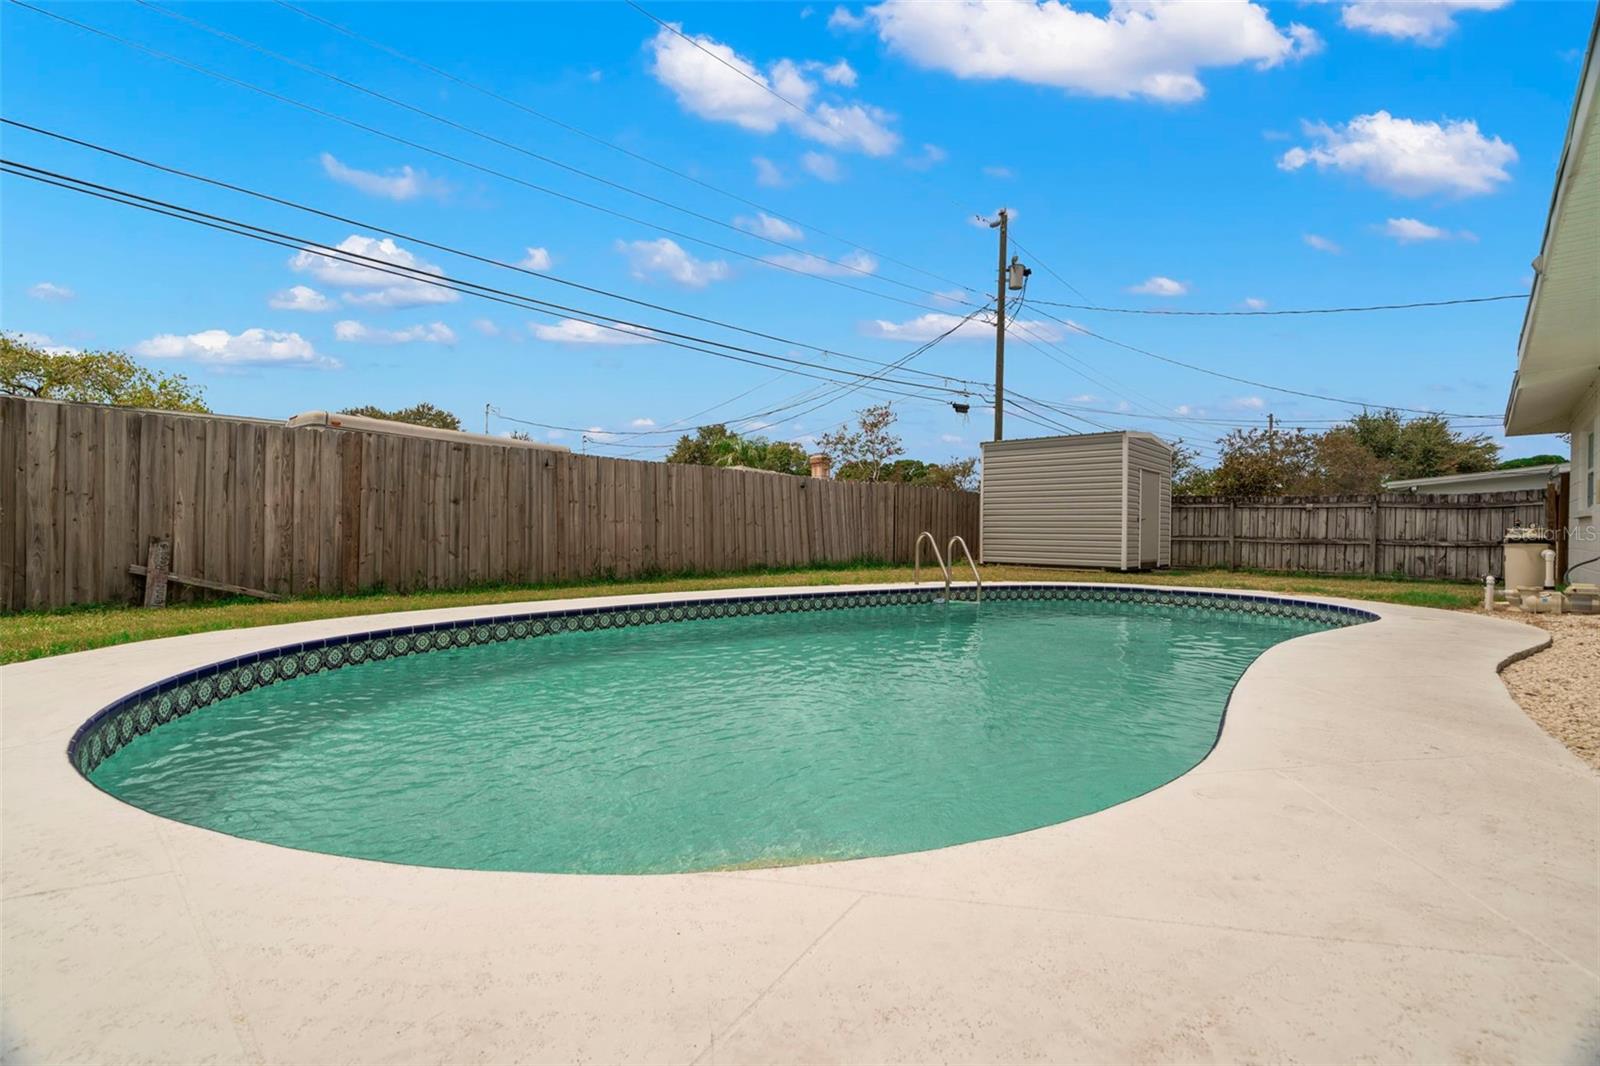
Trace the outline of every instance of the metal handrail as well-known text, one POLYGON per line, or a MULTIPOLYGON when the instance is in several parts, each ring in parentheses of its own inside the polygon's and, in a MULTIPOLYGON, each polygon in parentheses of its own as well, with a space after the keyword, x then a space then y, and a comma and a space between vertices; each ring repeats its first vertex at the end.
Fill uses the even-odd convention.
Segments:
POLYGON ((914 571, 913 578, 914 584, 920 584, 920 555, 922 542, 926 540, 931 546, 935 559, 938 563, 945 582, 946 593, 947 597, 951 579, 951 572, 939 550, 936 540, 929 531, 924 531, 919 535, 914 548, 914 571))
MULTIPOLYGON (((959 544, 973 574, 976 588, 976 601, 981 603, 982 593, 982 584, 980 574, 964 538, 959 535, 954 535, 947 544, 947 555, 953 564, 955 558, 954 551, 955 546, 959 544)), ((946 597, 948 600, 949 590, 949 569, 946 570, 947 576, 946 597)))

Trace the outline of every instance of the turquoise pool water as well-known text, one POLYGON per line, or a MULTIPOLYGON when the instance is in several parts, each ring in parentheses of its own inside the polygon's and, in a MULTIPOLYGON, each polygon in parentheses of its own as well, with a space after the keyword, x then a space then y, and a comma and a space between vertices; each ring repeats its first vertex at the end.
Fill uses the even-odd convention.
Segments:
POLYGON ((225 699, 139 736, 93 771, 93 782, 133 805, 175 819, 251 839, 341 855, 441 867, 585 873, 671 872, 873 856, 933 848, 1036 828, 1102 809, 1166 783, 1194 766, 1213 746, 1231 686, 1254 658, 1274 643, 1327 627, 1315 622, 1125 603, 1007 601, 857 608, 570 633, 414 655, 295 679, 225 699))

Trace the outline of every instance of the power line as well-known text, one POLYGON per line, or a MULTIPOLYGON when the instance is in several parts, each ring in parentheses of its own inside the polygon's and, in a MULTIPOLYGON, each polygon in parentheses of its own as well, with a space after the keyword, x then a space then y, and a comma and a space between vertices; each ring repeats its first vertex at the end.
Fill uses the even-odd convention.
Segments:
POLYGON ((1078 324, 1060 318, 1046 311, 1039 313, 1078 332, 1131 352, 1207 375, 1276 392, 1354 407, 1387 409, 1410 413, 1461 418, 1494 418, 1490 415, 1434 411, 1339 397, 1279 386, 1226 373, 1166 356, 1104 336, 1078 324))
POLYGON ((1400 310, 1478 304, 1527 299, 1530 293, 1376 305, 1268 310, 1187 310, 1115 307, 1041 300, 1034 300, 1035 304, 1085 311, 1136 315, 1194 317, 1255 317, 1332 314, 1400 310))
POLYGON ((165 8, 151 0, 134 0, 139 4, 165 17, 173 19, 339 85, 549 165, 743 236, 752 238, 829 266, 835 266, 865 276, 876 276, 889 283, 926 295, 934 295, 930 290, 878 274, 874 270, 841 261, 835 261, 788 242, 743 228, 715 217, 581 168, 370 88, 357 82, 281 53, 187 15, 165 8))
MULTIPOLYGON (((0 123, 78 146, 164 173, 184 178, 344 224, 397 238, 414 244, 627 303, 709 325, 826 355, 837 355, 860 362, 882 366, 887 364, 814 344, 742 326, 567 279, 554 274, 507 262, 401 231, 320 209, 306 204, 168 165, 92 142, 9 118, 0 117, 0 123)), ((913 370, 917 374, 978 385, 987 383, 913 370)))
MULTIPOLYGON (((929 399, 928 391, 967 396, 967 391, 925 382, 912 382, 851 371, 655 327, 577 309, 446 275, 423 271, 228 218, 207 213, 7 159, 0 159, 0 168, 5 173, 240 236, 298 251, 313 249, 327 258, 444 289, 549 315, 556 310, 577 320, 628 336, 650 333, 657 342, 734 361, 771 368, 777 363, 812 368, 924 390, 898 394, 929 399)), ((794 369, 792 373, 840 385, 840 379, 794 369)), ((895 391, 872 385, 872 389, 896 395, 895 391)))
MULTIPOLYGON (((8 0, 12 4, 97 35, 222 82, 248 90, 330 120, 453 163, 619 219, 776 269, 923 310, 939 312, 937 307, 870 289, 847 281, 746 252, 739 249, 654 223, 548 187, 359 121, 200 65, 94 26, 21 0, 8 0)), ((885 278, 895 283, 932 295, 937 294, 885 278)))
POLYGON ((978 290, 925 268, 870 247, 700 178, 527 105, 520 101, 399 50, 316 13, 284 0, 274 0, 279 6, 384 53, 551 124, 563 130, 737 202, 904 268, 975 294, 978 290))
POLYGON ((653 14, 633 0, 624 0, 627 4, 661 27, 667 30, 726 68, 753 84, 797 112, 808 121, 815 123, 817 121, 808 110, 779 93, 763 80, 736 66, 704 46, 698 41, 688 36, 676 27, 653 14))
POLYGON ((1032 252, 1013 236, 1012 241, 1021 252, 1041 267, 1069 290, 1083 299, 1088 300, 1086 296, 1069 281, 1046 263, 1038 256, 1032 252))

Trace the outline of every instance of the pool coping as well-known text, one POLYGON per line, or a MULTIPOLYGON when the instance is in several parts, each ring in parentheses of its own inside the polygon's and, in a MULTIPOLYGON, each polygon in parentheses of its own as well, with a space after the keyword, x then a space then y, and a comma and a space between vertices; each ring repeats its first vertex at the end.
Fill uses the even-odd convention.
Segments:
POLYGON ((907 591, 907 585, 800 587, 546 601, 306 622, 129 644, 0 668, 5 776, 3 813, 5 1056, 58 1061, 192 1059, 251 1061, 478 1058, 759 1059, 904 1057, 1162 1057, 1152 1046, 1198 1054, 1301 1058, 1321 1048, 1305 1027, 1320 1019, 1347 1058, 1381 1047, 1391 1057, 1566 1057, 1592 1039, 1600 964, 1593 826, 1570 812, 1600 812, 1600 779, 1520 714, 1495 672, 1550 639, 1532 627, 1465 614, 1318 597, 1111 583, 1093 587, 1316 603, 1374 616, 1374 622, 1295 638, 1268 649, 1238 680, 1218 744, 1193 771, 1140 798, 1068 823, 930 852, 779 869, 654 876, 509 874, 410 867, 294 851, 173 823, 122 804, 90 785, 63 756, 68 741, 95 712, 130 691, 233 657, 309 642, 346 641, 387 618, 435 628, 507 616, 656 604, 907 591), (1298 1035, 1224 1009, 1196 1046, 1177 1044, 1185 1015, 1084 992, 1081 1007, 1121 1013, 1128 1044, 1036 1014, 973 1038, 973 1010, 1040 996, 1038 980, 1007 975, 983 945, 1025 932, 1013 955, 1077 917, 1119 931, 1116 963, 1078 970, 1070 958, 1041 963, 1069 986, 1133 973, 1173 935, 1242 939, 1172 994, 1221 1009, 1232 953, 1282 967, 1280 984, 1316 983, 1322 967, 1282 961, 1309 938, 1351 956, 1333 970, 1343 991, 1423 980, 1427 961, 1453 952, 1473 978, 1450 977, 1453 995, 1389 1019, 1376 999, 1361 1027, 1335 1025, 1327 1008, 1260 987, 1298 1035), (408 1022, 419 990, 470 1015, 460 968, 482 957, 510 987, 540 988, 539 1002, 506 1004, 477 1030, 433 1045, 408 1022), (1101 894, 1140 865, 1142 853, 1170 857, 1170 888, 1101 894), (1291 912, 1248 887, 1301 878, 1306 861, 1325 864, 1327 885, 1308 882, 1291 912), (1288 809, 1313 829, 1291 847, 1253 849, 1288 809), (396 937, 435 959, 437 974, 383 961, 396 937), (1219 803, 1233 811, 1231 846, 1190 852, 1182 841, 1216 836, 1219 803), (447 934, 414 936, 398 928, 422 898, 447 934), (1383 881, 1390 895, 1377 897, 1336 871, 1355 868, 1383 881), (910 1031, 883 1014, 885 996, 920 1023, 910 1031), (938 932, 954 924, 982 935, 950 946, 938 932), (1392 791, 1431 815, 1421 821, 1390 805, 1392 791), (642 907, 664 928, 629 924, 642 907), (738 926, 741 935, 721 942, 706 930, 738 926), (540 901, 537 921, 519 902, 528 892, 540 901), (685 928, 701 929, 702 947, 680 941, 685 928), (596 965, 608 949, 632 962, 596 965), (639 990, 639 970, 666 983, 639 990), (1231 895, 1211 913, 1205 893, 1231 895), (1352 918, 1353 900, 1380 914, 1352 918), (1495 818, 1510 828, 1483 840, 1495 818), (1520 991, 1508 1015, 1508 980, 1520 991), (1470 863, 1455 853, 1476 841, 1470 863))

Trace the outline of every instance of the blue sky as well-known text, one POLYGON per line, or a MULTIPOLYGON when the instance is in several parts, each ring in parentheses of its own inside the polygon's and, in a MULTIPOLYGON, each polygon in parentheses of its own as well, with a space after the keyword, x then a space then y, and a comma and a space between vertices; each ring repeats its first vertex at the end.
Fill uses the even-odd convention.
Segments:
MULTIPOLYGON (((619 302, 205 186, 17 130, 3 130, 6 157, 484 285, 811 362, 838 378, 906 355, 993 290, 995 235, 972 218, 1008 204, 1031 276, 1028 301, 1204 310, 1371 304, 1526 292, 1594 5, 1572 2, 979 5, 644 4, 695 40, 691 45, 625 4, 322 4, 311 12, 722 191, 682 179, 273 4, 209 3, 164 8, 449 120, 449 127, 136 4, 61 4, 49 10, 412 142, 410 146, 212 78, 13 4, 2 7, 5 116, 473 253, 838 353, 758 339, 619 302), (525 155, 533 152, 684 209, 677 211, 525 155), (501 175, 601 205, 638 221, 587 209, 501 175)), ((591 450, 655 457, 679 424, 779 411, 738 425, 802 442, 842 421, 873 394, 624 335, 208 230, 5 176, 0 325, 68 347, 118 347, 203 384, 214 410, 270 418, 315 408, 436 402, 479 429, 486 402, 513 418, 594 431, 591 450)), ((1312 318, 1164 318, 1039 307, 1119 342, 1271 385, 1404 407, 1499 416, 1514 363, 1521 302, 1312 318)), ((1201 444, 1267 415, 1315 427, 1351 409, 1193 373, 1072 330, 1023 307, 1023 324, 1040 346, 1009 345, 1007 387, 1106 425, 1148 429, 1201 444)), ((993 380, 992 331, 974 322, 893 374, 908 452, 928 459, 975 454, 991 417, 956 379, 993 380)), ((1516 438, 1506 455, 1564 450, 1554 438, 1516 438)), ((1008 437, 1049 432, 1008 414, 1008 437)), ((579 433, 532 429, 578 448, 579 433)))

